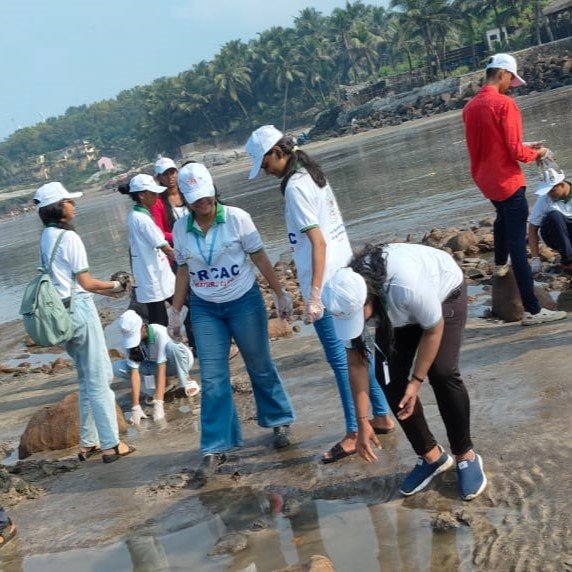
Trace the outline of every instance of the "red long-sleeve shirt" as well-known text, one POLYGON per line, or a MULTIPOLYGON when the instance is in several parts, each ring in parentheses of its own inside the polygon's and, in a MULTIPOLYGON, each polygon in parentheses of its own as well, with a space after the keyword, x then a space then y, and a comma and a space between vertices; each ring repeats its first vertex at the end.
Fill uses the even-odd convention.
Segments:
POLYGON ((526 180, 518 162, 529 163, 537 158, 537 151, 522 144, 522 120, 519 108, 513 99, 500 93, 496 87, 486 85, 463 109, 463 120, 465 125, 466 141, 470 158, 472 177, 484 196, 491 200, 500 201, 508 199, 521 187, 526 185, 526 180))
POLYGON ((154 205, 149 208, 150 212, 153 219, 156 225, 162 230, 164 235, 170 246, 173 246, 173 239, 171 230, 169 226, 166 209, 165 205, 161 197, 158 197, 154 205))

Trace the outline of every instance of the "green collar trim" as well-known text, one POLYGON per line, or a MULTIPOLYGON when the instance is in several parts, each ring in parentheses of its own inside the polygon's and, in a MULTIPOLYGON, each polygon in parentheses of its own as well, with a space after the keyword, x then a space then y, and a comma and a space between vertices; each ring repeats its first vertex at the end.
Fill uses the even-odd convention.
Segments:
MULTIPOLYGON (((195 219, 194 214, 192 211, 189 215, 187 225, 187 232, 191 232, 205 238, 206 234, 202 230, 194 225, 195 219)), ((216 211, 215 218, 212 224, 222 224, 226 222, 226 213, 223 205, 218 202, 216 204, 216 211)))
POLYGON ((140 205, 135 205, 133 208, 134 211, 143 213, 151 217, 151 214, 149 210, 144 207, 140 205))
POLYGON ((147 324, 147 336, 146 343, 147 345, 154 344, 156 341, 156 335, 154 330, 151 324, 147 324))

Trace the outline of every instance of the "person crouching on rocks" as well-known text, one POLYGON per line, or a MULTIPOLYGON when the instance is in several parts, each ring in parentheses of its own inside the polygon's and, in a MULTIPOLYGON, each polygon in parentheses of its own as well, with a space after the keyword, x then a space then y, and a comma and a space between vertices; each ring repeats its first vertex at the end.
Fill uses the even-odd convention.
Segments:
POLYGON ((323 296, 324 303, 334 317, 334 324, 338 337, 345 341, 359 427, 357 451, 364 460, 371 462, 377 459, 371 444, 380 445, 367 417, 368 371, 368 346, 375 348, 376 375, 393 411, 419 459, 417 463, 401 485, 400 492, 407 497, 424 489, 435 476, 450 468, 455 461, 435 439, 428 426, 418 394, 425 379, 431 384, 456 462, 460 494, 462 500, 472 500, 484 491, 487 482, 481 457, 474 452, 470 431, 470 406, 469 397, 458 368, 461 340, 467 316, 467 293, 462 271, 448 253, 427 246, 407 244, 391 244, 384 246, 367 246, 353 258, 348 267, 338 270, 325 286, 323 296), (365 324, 369 319, 376 324, 375 339, 370 339, 365 324))
POLYGON ((134 310, 127 310, 118 318, 118 325, 122 335, 122 343, 126 358, 113 363, 115 377, 130 381, 132 393, 132 423, 139 425, 142 418, 147 418, 140 404, 141 385, 146 390, 154 393, 153 408, 153 420, 157 422, 165 419, 164 408, 164 397, 168 377, 176 376, 188 397, 196 396, 201 390, 196 381, 188 379, 194 360, 191 350, 184 343, 176 343, 170 338, 166 327, 159 324, 146 324, 134 310))
POLYGON ((550 168, 544 174, 543 180, 535 192, 538 197, 529 220, 528 233, 529 245, 532 257, 531 266, 533 273, 542 272, 542 265, 539 255, 539 231, 546 245, 559 252, 564 273, 572 274, 572 186, 570 181, 565 180, 565 174, 550 168))
POLYGON ((72 225, 75 214, 75 199, 82 196, 81 192, 69 193, 60 182, 50 182, 37 189, 34 199, 44 227, 40 243, 40 257, 44 264, 53 256, 50 272, 51 279, 64 304, 73 308, 72 317, 74 332, 72 339, 65 343, 64 348, 72 358, 78 373, 79 399, 80 447, 78 458, 82 461, 97 453, 102 453, 104 462, 109 463, 133 452, 134 448, 119 440, 115 395, 110 387, 113 377, 112 365, 107 350, 103 330, 93 298, 92 293, 110 296, 123 291, 126 287, 117 281, 101 281, 91 276, 84 244, 72 225))
POLYGON ((294 414, 288 393, 271 357, 268 336, 268 319, 265 305, 256 280, 255 265, 276 294, 278 313, 285 318, 292 312, 292 299, 282 287, 265 251, 261 238, 249 214, 239 208, 223 205, 216 201, 214 181, 206 167, 198 163, 190 163, 179 170, 178 183, 192 212, 176 222, 173 230, 175 257, 178 266, 170 325, 175 337, 181 326, 179 315, 190 287, 191 318, 200 362, 202 392, 201 415, 201 449, 203 456, 199 471, 202 476, 211 475, 226 458, 225 452, 242 444, 241 428, 233 400, 228 357, 231 339, 235 339, 246 366, 252 384, 259 426, 273 428, 275 448, 281 448, 290 445, 290 425, 294 420, 294 414))

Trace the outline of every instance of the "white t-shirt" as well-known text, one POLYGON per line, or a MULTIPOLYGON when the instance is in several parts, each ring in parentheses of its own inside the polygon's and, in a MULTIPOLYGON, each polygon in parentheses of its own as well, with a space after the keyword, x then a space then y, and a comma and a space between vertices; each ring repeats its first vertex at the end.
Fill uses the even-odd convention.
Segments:
MULTIPOLYGON (((53 249, 58 238, 63 231, 64 233, 54 257, 50 274, 54 286, 59 296, 63 299, 70 297, 74 276, 89 270, 86 251, 82 240, 75 231, 67 231, 54 227, 46 227, 42 233, 40 243, 40 265, 47 267, 53 249)), ((76 293, 86 291, 76 282, 76 293)))
POLYGON ((172 271, 167 257, 160 248, 168 244, 167 243, 162 232, 145 209, 135 207, 128 216, 128 230, 133 272, 136 286, 135 291, 137 301, 141 303, 154 302, 166 300, 174 294, 175 282, 175 276, 172 271))
POLYGON ((336 199, 329 184, 322 188, 317 186, 307 171, 303 170, 290 177, 285 192, 285 216, 290 246, 293 254, 302 295, 305 300, 309 297, 312 277, 312 246, 306 232, 313 228, 320 228, 326 242, 326 260, 323 284, 334 274, 336 270, 347 265, 352 255, 350 243, 336 199))
POLYGON ((539 227, 541 226, 544 218, 549 212, 554 211, 562 213, 566 218, 568 222, 572 222, 572 198, 566 202, 561 200, 553 201, 548 194, 538 197, 528 221, 533 225, 539 227))
POLYGON ((388 314, 394 328, 416 323, 424 329, 430 329, 442 319, 442 302, 463 282, 463 273, 452 257, 446 252, 427 246, 411 244, 390 244, 385 247, 386 257, 387 280, 385 289, 388 303, 388 314))
MULTIPOLYGON (((167 362, 166 348, 171 339, 167 331, 167 328, 159 324, 150 324, 148 327, 148 338, 140 344, 144 358, 148 361, 160 364, 167 362)), ((127 366, 133 369, 139 369, 140 363, 129 360, 129 352, 126 350, 125 355, 127 366)))
POLYGON ((190 277, 190 289, 203 300, 220 303, 238 299, 251 289, 255 280, 254 266, 249 256, 264 249, 262 240, 249 214, 239 208, 218 204, 215 221, 205 235, 196 222, 192 214, 177 221, 172 229, 176 263, 180 265, 187 265, 190 277))

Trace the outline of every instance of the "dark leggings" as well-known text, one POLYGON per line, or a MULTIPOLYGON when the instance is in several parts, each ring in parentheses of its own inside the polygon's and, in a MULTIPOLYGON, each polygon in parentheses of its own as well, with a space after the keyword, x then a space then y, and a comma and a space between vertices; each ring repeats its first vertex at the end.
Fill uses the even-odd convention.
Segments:
MULTIPOLYGON (((443 337, 436 357, 428 373, 429 382, 433 389, 441 416, 445 425, 452 452, 456 455, 461 455, 473 448, 470 433, 470 406, 468 393, 459 372, 458 364, 462 336, 467 316, 467 292, 465 283, 463 282, 459 295, 443 302, 442 307, 444 323, 443 337)), ((389 360, 390 383, 386 385, 382 367, 383 359, 378 351, 376 355, 376 376, 382 387, 393 413, 397 416, 399 403, 403 397, 410 378, 411 369, 423 331, 418 325, 408 325, 394 329, 395 340, 394 351, 389 360)), ((437 442, 427 424, 420 399, 418 398, 412 415, 405 420, 399 422, 417 455, 422 456, 436 446, 437 442)))

